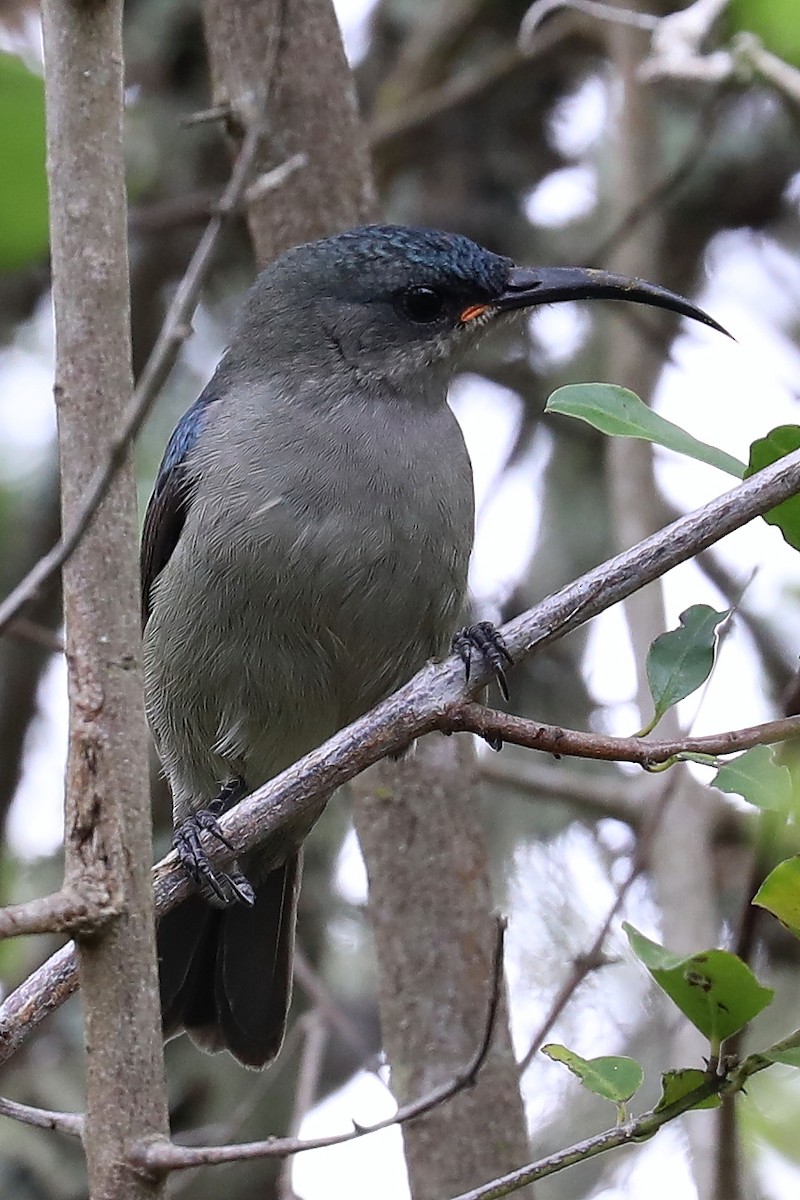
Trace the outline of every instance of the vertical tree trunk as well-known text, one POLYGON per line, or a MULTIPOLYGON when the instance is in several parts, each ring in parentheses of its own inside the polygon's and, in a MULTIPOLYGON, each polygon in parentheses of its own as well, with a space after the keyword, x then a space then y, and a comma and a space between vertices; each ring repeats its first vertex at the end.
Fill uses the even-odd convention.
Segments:
MULTIPOLYGON (((487 864, 482 839, 468 806, 475 801, 474 777, 465 752, 456 756, 457 739, 426 742, 427 749, 397 768, 386 767, 392 782, 379 801, 357 800, 357 825, 370 875, 370 907, 375 925, 381 983, 381 1022, 398 1098, 410 1098, 451 1077, 474 1054, 485 1024, 493 937, 487 864)), ((373 191, 364 131, 357 112, 353 85, 331 0, 204 0, 204 12, 216 103, 227 103, 243 126, 268 116, 261 166, 263 171, 300 152, 307 162, 279 189, 260 199, 255 188, 249 193, 248 218, 258 263, 262 266, 290 245, 329 234, 374 217, 373 191)), ((438 1199, 500 1173, 525 1160, 528 1140, 504 1004, 497 1020, 496 1044, 476 1087, 402 1130, 415 1200, 438 1199)))
MULTIPOLYGON (((150 867, 152 861, 146 732, 139 667, 140 630, 135 492, 132 456, 128 455, 79 548, 63 570, 70 714, 66 810, 66 883, 115 916, 89 934, 76 936, 84 1008, 87 1057, 85 1142, 92 1200, 153 1198, 161 1185, 124 1167, 126 1143, 167 1134, 150 867)), ((46 0, 43 5, 54 304, 56 319, 56 383, 64 526, 69 529, 81 509, 89 480, 106 458, 131 390, 126 201, 122 139, 122 0, 46 0)))
POLYGON ((204 17, 215 103, 231 106, 230 127, 235 134, 255 121, 265 121, 264 147, 256 165, 263 172, 301 153, 306 164, 292 174, 285 184, 259 198, 257 184, 250 190, 247 214, 257 262, 262 268, 286 248, 357 225, 374 217, 375 205, 365 134, 359 118, 353 80, 345 56, 335 11, 329 0, 204 0, 204 17))
MULTIPOLYGON (((386 763, 354 781, 356 822, 369 873, 369 910, 377 948, 381 1019, 394 1093, 402 1103, 450 1080, 474 1053, 485 1027, 493 945, 492 903, 485 842, 476 815, 478 787, 474 752, 469 740, 430 735, 401 763, 386 763)), ((499 1011, 491 1051, 475 1085, 402 1129, 413 1200, 442 1200, 506 1172, 527 1160, 528 1146, 518 1072, 511 1045, 505 994, 499 1011)))

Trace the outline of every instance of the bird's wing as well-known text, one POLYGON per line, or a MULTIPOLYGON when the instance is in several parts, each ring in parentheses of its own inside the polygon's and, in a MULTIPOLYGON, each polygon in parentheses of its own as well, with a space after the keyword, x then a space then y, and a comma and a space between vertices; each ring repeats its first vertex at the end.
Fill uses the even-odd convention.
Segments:
POLYGON ((210 407, 218 397, 207 387, 199 398, 184 414, 170 437, 144 518, 140 558, 142 597, 142 619, 145 624, 150 614, 152 586, 168 562, 176 546, 187 517, 196 486, 187 467, 187 456, 199 437, 210 407))

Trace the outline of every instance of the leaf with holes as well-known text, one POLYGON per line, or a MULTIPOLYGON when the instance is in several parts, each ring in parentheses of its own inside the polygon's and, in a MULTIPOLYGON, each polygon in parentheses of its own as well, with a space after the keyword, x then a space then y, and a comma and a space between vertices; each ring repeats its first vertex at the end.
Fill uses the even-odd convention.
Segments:
POLYGON ((645 936, 626 922, 624 928, 633 951, 659 986, 710 1042, 712 1053, 718 1053, 721 1042, 735 1033, 762 1011, 773 1000, 774 992, 760 984, 750 968, 738 957, 726 951, 713 949, 683 957, 673 953, 645 936))
POLYGON ((617 385, 598 383, 565 385, 552 393, 545 406, 545 412, 575 417, 608 435, 634 438, 647 441, 719 469, 739 479, 743 477, 745 464, 716 447, 695 439, 682 428, 660 416, 650 408, 632 391, 617 385))
MULTIPOLYGON (((655 1108, 654 1112, 661 1112, 680 1100, 707 1082, 708 1076, 698 1068, 687 1068, 667 1071, 662 1076, 662 1094, 655 1108)), ((721 1104, 719 1096, 712 1095, 692 1105, 692 1110, 716 1108, 721 1104)))

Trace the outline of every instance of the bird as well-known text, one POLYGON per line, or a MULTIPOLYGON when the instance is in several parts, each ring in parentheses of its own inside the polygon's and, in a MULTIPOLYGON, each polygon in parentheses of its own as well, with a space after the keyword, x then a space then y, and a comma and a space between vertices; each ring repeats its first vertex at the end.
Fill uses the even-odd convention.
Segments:
POLYGON ((464 611, 474 518, 471 464, 458 423, 447 403, 448 384, 464 354, 492 327, 535 306, 572 300, 623 300, 667 309, 726 332, 686 298, 652 284, 590 268, 521 266, 457 233, 376 223, 289 249, 258 275, 237 316, 229 345, 206 388, 181 418, 169 440, 144 518, 141 552, 145 700, 150 727, 173 797, 174 849, 197 890, 160 921, 157 936, 164 1036, 185 1030, 202 1050, 227 1050, 243 1065, 263 1069, 281 1048, 288 1012, 302 844, 319 812, 289 826, 222 872, 202 845, 202 831, 225 841, 216 821, 229 807, 374 706, 453 644, 468 664, 474 649, 499 670, 508 654, 486 624, 454 634, 464 611))

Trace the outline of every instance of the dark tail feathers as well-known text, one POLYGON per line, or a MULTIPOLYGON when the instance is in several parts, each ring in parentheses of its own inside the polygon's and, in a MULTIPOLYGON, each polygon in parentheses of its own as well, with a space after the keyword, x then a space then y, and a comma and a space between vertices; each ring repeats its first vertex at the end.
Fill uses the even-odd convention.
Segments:
POLYGON ((283 1039, 291 993, 293 947, 302 858, 299 853, 271 872, 256 887, 256 903, 251 909, 239 904, 223 910, 213 908, 195 896, 165 915, 158 924, 157 936, 163 1027, 167 1039, 184 1029, 201 1049, 210 1052, 226 1049, 243 1065, 262 1069, 277 1055, 283 1039))

